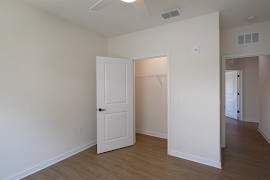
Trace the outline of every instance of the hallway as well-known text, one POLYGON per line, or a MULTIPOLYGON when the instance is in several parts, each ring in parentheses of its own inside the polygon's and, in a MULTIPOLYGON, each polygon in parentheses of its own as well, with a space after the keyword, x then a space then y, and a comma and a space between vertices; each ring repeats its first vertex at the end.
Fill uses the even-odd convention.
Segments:
POLYGON ((270 145, 263 137, 258 130, 258 123, 254 123, 244 122, 239 121, 226 117, 226 148, 222 150, 222 159, 223 171, 226 171, 230 173, 235 173, 235 176, 239 176, 239 179, 253 179, 270 180, 270 145))

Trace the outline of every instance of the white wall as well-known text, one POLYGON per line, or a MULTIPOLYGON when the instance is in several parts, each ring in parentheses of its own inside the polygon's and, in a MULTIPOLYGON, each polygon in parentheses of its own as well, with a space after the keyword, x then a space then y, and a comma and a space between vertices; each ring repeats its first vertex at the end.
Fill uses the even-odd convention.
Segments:
POLYGON ((229 60, 226 60, 226 70, 242 70, 243 74, 243 87, 242 85, 243 92, 243 96, 242 94, 243 100, 243 121, 252 122, 259 122, 259 57, 257 56, 258 57, 242 58, 237 59, 237 63, 233 64, 229 64, 229 60))
POLYGON ((88 31, 58 19, 20 2, 7 0, 0 2, 0 143, 0 179, 4 179, 77 148, 90 143, 96 140, 96 134, 95 61, 96 55, 106 56, 107 50, 107 40, 104 38, 88 31), (83 133, 79 134, 79 127, 83 127, 83 133))
POLYGON ((265 52, 270 51, 270 21, 267 22, 259 23, 246 26, 242 26, 240 27, 223 30, 221 32, 221 55, 223 56, 227 55, 248 54, 248 53, 265 52), (237 36, 242 34, 251 33, 253 32, 260 32, 260 43, 254 43, 254 44, 238 46, 237 43, 237 36))
POLYGON ((270 56, 260 56, 259 59, 259 75, 260 95, 260 123, 259 128, 262 133, 268 141, 270 143, 270 98, 270 56))
POLYGON ((167 138, 167 77, 150 77, 140 77, 142 75, 148 75, 167 74, 167 57, 162 57, 160 58, 149 59, 143 60, 135 61, 135 76, 140 76, 135 78, 135 95, 136 99, 135 102, 136 106, 135 110, 136 116, 136 126, 137 132, 145 134, 163 138, 167 138))
POLYGON ((217 167, 220 166, 220 78, 220 74, 219 31, 219 12, 214 13, 170 24, 133 33, 113 38, 108 39, 108 56, 124 58, 130 58, 169 52, 171 63, 171 103, 175 97, 179 100, 177 105, 171 104, 170 148, 170 154, 202 163, 217 167), (201 46, 201 54, 194 55, 192 52, 194 46, 201 46), (188 134, 193 133, 194 139, 190 140, 188 134))

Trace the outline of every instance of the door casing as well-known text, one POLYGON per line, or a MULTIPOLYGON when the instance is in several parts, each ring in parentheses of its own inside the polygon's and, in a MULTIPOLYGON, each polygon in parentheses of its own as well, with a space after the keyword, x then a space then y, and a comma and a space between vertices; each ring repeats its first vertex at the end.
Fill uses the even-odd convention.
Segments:
MULTIPOLYGON (((168 53, 161 53, 163 54, 158 54, 131 58, 134 62, 134 65, 135 65, 135 61, 140 60, 157 58, 162 57, 167 57, 167 154, 171 155, 171 118, 170 120, 171 114, 171 103, 170 105, 171 100, 170 89, 171 89, 170 80, 170 71, 171 73, 170 66, 170 54, 168 53)), ((134 74, 134 98, 133 96, 134 100, 134 143, 136 143, 136 130, 135 107, 135 68, 133 72, 134 74)))
POLYGON ((266 52, 258 52, 246 54, 242 54, 232 55, 222 56, 221 63, 221 90, 222 92, 220 105, 221 105, 221 125, 220 130, 221 128, 221 147, 224 148, 226 147, 226 128, 225 111, 225 78, 226 64, 226 60, 229 59, 245 58, 252 57, 261 56, 265 56, 270 55, 270 51, 266 52))

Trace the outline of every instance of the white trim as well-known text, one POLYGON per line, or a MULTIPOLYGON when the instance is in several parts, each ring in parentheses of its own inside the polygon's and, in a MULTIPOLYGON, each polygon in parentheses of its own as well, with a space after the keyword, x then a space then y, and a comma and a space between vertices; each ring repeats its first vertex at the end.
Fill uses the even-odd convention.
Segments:
POLYGON ((167 113, 168 111, 167 116, 168 116, 167 121, 168 121, 167 128, 168 128, 167 131, 167 152, 168 154, 171 150, 171 94, 170 96, 171 92, 171 72, 170 67, 171 63, 170 59, 170 55, 171 54, 167 53, 167 58, 168 60, 167 64, 168 68, 167 73, 167 87, 168 85, 167 91, 168 95, 167 93, 167 106, 168 108, 167 113))
POLYGON ((270 138, 267 137, 266 134, 264 134, 262 130, 259 128, 258 129, 258 130, 261 134, 266 140, 270 145, 270 138))
POLYGON ((170 155, 173 156, 187 160, 202 164, 216 168, 221 169, 222 169, 221 164, 221 162, 215 161, 214 161, 207 159, 191 155, 175 151, 171 150, 170 155))
POLYGON ((239 116, 239 120, 242 121, 243 121, 243 70, 238 70, 238 74, 240 77, 239 76, 238 87, 238 91, 240 94, 238 98, 238 110, 240 111, 239 116))
POLYGON ((135 88, 136 90, 135 85, 135 79, 136 75, 135 71, 136 73, 135 68, 136 68, 135 66, 135 62, 133 59, 133 137, 134 135, 133 140, 133 146, 136 142, 136 105, 135 107, 136 101, 136 96, 135 91, 136 93, 135 88))
POLYGON ((59 162, 72 156, 93 146, 98 142, 94 141, 87 144, 70 151, 61 155, 44 162, 33 167, 23 171, 19 173, 5 179, 3 180, 18 180, 28 176, 32 174, 48 167, 59 162))
POLYGON ((242 121, 244 122, 255 123, 259 123, 259 120, 247 120, 243 119, 242 121))
POLYGON ((270 55, 270 51, 266 52, 262 52, 254 53, 241 54, 235 55, 230 55, 222 56, 222 61, 227 60, 225 59, 230 59, 243 58, 252 57, 261 56, 265 56, 270 55))
MULTIPOLYGON (((171 85, 170 81, 171 79, 170 72, 171 74, 170 61, 170 53, 164 53, 160 54, 152 55, 138 57, 132 58, 131 59, 135 61, 140 60, 156 58, 161 57, 167 57, 167 109, 167 129, 167 154, 168 152, 168 155, 171 150, 171 141, 170 137, 171 129, 171 118, 170 120, 171 114, 171 105, 170 103, 171 99, 170 93, 171 95, 171 85)), ((134 94, 134 99, 135 97, 135 92, 134 94)), ((134 124, 134 128, 135 130, 135 126, 134 124)), ((135 118, 134 121, 135 123, 135 118)), ((135 101, 134 102, 135 104, 135 101)))
POLYGON ((229 59, 243 58, 252 57, 261 56, 270 55, 270 51, 266 52, 250 53, 246 54, 230 55, 222 56, 222 64, 221 62, 222 68, 221 66, 222 72, 221 71, 222 81, 222 87, 221 112, 222 119, 221 128, 221 147, 224 148, 226 147, 226 130, 225 113, 225 78, 226 60, 229 59))
POLYGON ((163 57, 168 57, 169 55, 169 53, 162 53, 160 54, 150 55, 137 57, 131 58, 131 59, 135 61, 139 60, 143 60, 156 58, 163 57))
POLYGON ((167 135, 165 134, 158 133, 147 131, 137 129, 136 131, 137 133, 146 135, 155 137, 165 139, 167 139, 167 135))

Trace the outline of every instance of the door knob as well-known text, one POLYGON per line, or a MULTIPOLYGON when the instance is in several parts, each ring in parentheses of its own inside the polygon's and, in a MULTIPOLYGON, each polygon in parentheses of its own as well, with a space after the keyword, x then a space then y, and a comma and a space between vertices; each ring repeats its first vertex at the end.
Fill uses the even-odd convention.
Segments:
POLYGON ((106 109, 99 108, 98 110, 101 111, 106 111, 106 109))

